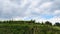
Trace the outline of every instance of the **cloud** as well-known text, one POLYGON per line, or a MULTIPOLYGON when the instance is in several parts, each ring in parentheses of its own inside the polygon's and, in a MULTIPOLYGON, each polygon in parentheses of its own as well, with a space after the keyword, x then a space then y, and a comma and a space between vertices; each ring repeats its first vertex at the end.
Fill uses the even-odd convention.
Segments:
POLYGON ((56 22, 60 22, 60 17, 54 17, 48 20, 49 21, 53 23, 51 24, 55 24, 56 22))
MULTIPOLYGON (((11 19, 13 18, 15 20, 23 19, 23 20, 30 20, 30 19, 35 19, 36 21, 46 21, 47 20, 57 21, 57 20, 55 20, 55 19, 60 17, 60 0, 0 0, 0 19, 2 19, 2 20, 11 19), (54 20, 52 20, 53 18, 54 20), (58 17, 57 17, 58 16, 58 17), (56 18, 55 17, 56 17, 56 18)), ((58 21, 59 21, 59 20, 58 21)))
POLYGON ((46 2, 44 3, 39 7, 43 9, 44 8, 49 8, 52 4, 52 2, 46 2))
POLYGON ((60 10, 55 10, 55 14, 60 14, 60 10))

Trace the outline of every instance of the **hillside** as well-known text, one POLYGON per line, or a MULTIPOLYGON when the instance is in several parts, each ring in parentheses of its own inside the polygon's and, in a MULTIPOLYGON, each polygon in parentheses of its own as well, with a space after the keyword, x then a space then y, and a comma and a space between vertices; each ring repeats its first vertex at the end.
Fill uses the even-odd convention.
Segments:
POLYGON ((60 27, 56 26, 50 25, 39 23, 35 23, 35 21, 0 21, 0 34, 60 34, 60 27))

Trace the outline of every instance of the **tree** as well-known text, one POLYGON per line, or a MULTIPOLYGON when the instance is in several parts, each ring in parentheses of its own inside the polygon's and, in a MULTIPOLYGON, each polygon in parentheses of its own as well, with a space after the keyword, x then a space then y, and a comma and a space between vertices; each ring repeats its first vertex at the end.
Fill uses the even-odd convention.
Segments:
POLYGON ((43 21, 41 24, 44 25, 43 21))
POLYGON ((53 25, 58 26, 60 26, 60 23, 58 22, 57 22, 53 25))
POLYGON ((52 25, 52 23, 48 21, 46 21, 45 24, 48 25, 52 25))

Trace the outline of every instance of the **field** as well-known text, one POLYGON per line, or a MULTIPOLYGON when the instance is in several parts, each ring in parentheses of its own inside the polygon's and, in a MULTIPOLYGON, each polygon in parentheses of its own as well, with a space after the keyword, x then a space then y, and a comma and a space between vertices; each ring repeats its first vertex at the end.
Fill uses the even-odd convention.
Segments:
POLYGON ((58 26, 51 25, 47 24, 49 25, 42 23, 44 24, 40 23, 36 23, 35 21, 0 21, 0 34, 60 34, 60 27, 58 26))

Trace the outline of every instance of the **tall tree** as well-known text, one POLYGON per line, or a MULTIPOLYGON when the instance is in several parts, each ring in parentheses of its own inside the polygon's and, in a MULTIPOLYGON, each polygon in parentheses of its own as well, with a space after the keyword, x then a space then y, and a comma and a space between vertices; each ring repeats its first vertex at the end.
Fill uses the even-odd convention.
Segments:
POLYGON ((46 21, 45 24, 48 25, 52 25, 52 23, 48 21, 46 21))
POLYGON ((53 25, 58 26, 60 26, 60 23, 58 22, 57 22, 53 25))

